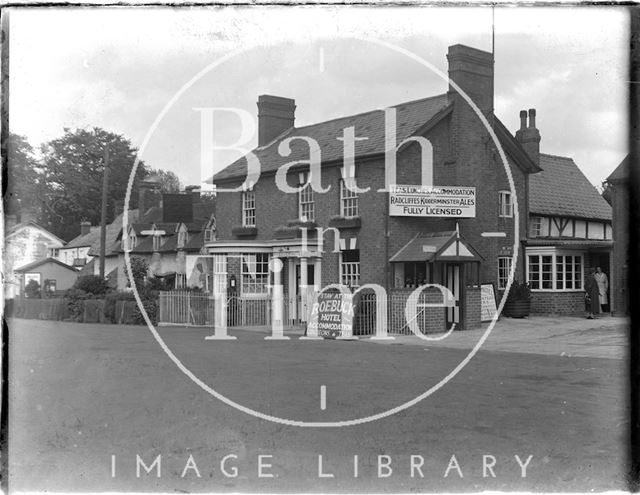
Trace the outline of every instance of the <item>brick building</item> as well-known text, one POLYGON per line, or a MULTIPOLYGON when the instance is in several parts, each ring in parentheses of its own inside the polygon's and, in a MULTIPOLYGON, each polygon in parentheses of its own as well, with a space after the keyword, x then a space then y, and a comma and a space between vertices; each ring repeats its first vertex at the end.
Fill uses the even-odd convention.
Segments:
POLYGON ((607 179, 609 185, 611 189, 611 197, 613 213, 613 258, 610 284, 612 297, 611 306, 612 314, 624 315, 629 313, 629 280, 628 276, 630 267, 629 228, 629 220, 630 198, 629 194, 630 170, 630 155, 627 155, 607 179))
POLYGON ((282 281, 285 294, 296 295, 306 292, 305 285, 318 289, 337 282, 354 288, 377 283, 388 292, 407 293, 425 282, 444 285, 454 294, 455 304, 447 310, 441 325, 455 323, 468 328, 480 323, 480 283, 492 283, 501 288, 506 281, 515 244, 519 248, 515 279, 524 280, 531 270, 525 257, 528 248, 529 211, 532 177, 542 172, 541 161, 546 163, 547 156, 539 153, 540 134, 535 125, 535 110, 514 137, 494 114, 493 54, 457 44, 448 50, 449 76, 472 99, 493 130, 506 156, 517 199, 519 215, 515 216, 514 199, 509 178, 488 129, 464 98, 450 86, 446 93, 398 105, 303 127, 295 127, 295 100, 267 95, 258 98, 258 146, 249 157, 239 159, 212 177, 218 191, 217 240, 204 244, 209 253, 216 256, 217 273, 236 280, 240 294, 250 297, 268 297, 270 281, 267 262, 272 258, 280 258, 284 267, 276 282, 282 281), (418 209, 393 207, 390 198, 403 188, 391 193, 384 191, 387 184, 415 185, 428 183, 442 187, 454 194, 476 188, 466 199, 475 211, 468 215, 453 208, 429 209, 435 216, 423 216, 418 209), (288 187, 302 186, 299 192, 284 193, 276 182, 278 171, 291 162, 285 173, 288 187), (246 182, 248 158, 260 160, 260 179, 246 182), (319 178, 310 173, 309 157, 315 142, 321 164, 319 178), (348 152, 349 129, 355 133, 353 153, 348 152), (347 186, 353 183, 368 192, 355 193, 347 186), (396 161, 395 177, 389 174, 389 162, 396 161), (318 227, 324 230, 322 237, 312 235, 318 227), (308 180, 318 180, 318 186, 312 187, 308 180))

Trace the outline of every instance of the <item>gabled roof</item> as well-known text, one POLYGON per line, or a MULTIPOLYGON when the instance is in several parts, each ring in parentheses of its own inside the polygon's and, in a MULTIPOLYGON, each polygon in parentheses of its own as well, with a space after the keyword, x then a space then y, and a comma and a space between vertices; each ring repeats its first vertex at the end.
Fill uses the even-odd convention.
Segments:
POLYGON ((427 262, 439 260, 474 261, 480 261, 482 258, 476 250, 463 239, 459 235, 456 231, 446 231, 442 232, 421 232, 417 234, 404 246, 395 254, 390 258, 389 262, 427 262))
POLYGON ((540 162, 543 172, 531 175, 529 179, 529 209, 531 214, 537 214, 603 220, 611 220, 612 216, 611 207, 590 182, 571 158, 540 153, 540 162))
POLYGON ((611 183, 618 182, 623 182, 629 179, 630 175, 630 154, 628 154, 616 168, 609 176, 606 181, 611 183))
MULTIPOLYGON (((271 143, 253 150, 261 164, 261 173, 274 172, 282 165, 291 161, 308 159, 309 150, 307 144, 301 140, 291 142, 291 154, 285 158, 278 153, 278 145, 283 139, 301 136, 313 138, 320 146, 322 163, 343 160, 343 143, 335 138, 343 136, 343 129, 355 126, 355 135, 369 138, 355 143, 355 155, 360 158, 385 152, 385 115, 384 110, 379 109, 302 127, 290 129, 271 143)), ((435 96, 408 102, 391 107, 396 109, 397 144, 414 135, 436 116, 451 109, 447 93, 435 96)), ((240 158, 213 176, 213 183, 228 179, 246 176, 246 159, 240 158)))
POLYGON ((90 233, 83 235, 79 235, 70 241, 64 248, 75 248, 91 246, 90 247, 96 246, 99 250, 100 236, 100 227, 91 227, 90 233))
MULTIPOLYGON (((123 217, 124 213, 120 213, 107 227, 106 232, 106 256, 118 255, 120 249, 120 243, 119 241, 122 228, 123 217)), ((128 220, 129 224, 137 221, 139 212, 137 208, 133 210, 129 210, 128 215, 128 220)), ((99 244, 91 247, 88 253, 89 256, 100 256, 100 248, 99 244)))
POLYGON ((35 261, 21 267, 14 269, 14 272, 26 272, 38 267, 44 264, 49 263, 53 263, 61 266, 75 273, 78 273, 78 271, 72 267, 54 258, 47 258, 35 261))
POLYGON ((64 245, 67 243, 58 237, 57 236, 38 224, 34 221, 28 221, 26 222, 22 222, 15 225, 9 229, 5 233, 5 239, 16 233, 20 230, 29 226, 36 228, 42 231, 44 235, 49 236, 52 240, 57 241, 64 245))

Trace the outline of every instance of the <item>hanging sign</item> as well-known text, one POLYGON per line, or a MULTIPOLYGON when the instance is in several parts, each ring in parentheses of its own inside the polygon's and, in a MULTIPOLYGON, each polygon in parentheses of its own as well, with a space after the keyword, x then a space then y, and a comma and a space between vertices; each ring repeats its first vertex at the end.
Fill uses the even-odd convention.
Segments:
POLYGON ((475 218, 476 192, 475 187, 457 186, 431 186, 409 185, 391 185, 389 196, 389 216, 429 217, 466 218, 475 218))
POLYGON ((307 326, 307 336, 315 336, 332 339, 340 338, 344 339, 353 337, 353 325, 354 307, 351 294, 321 292, 317 297, 313 304, 309 322, 307 326))

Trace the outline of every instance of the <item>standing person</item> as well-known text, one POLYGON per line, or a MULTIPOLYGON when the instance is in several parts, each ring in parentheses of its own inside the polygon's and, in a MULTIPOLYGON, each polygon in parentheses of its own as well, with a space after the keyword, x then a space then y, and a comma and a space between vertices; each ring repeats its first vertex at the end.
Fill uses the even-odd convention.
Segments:
POLYGON ((585 295, 585 308, 588 313, 587 319, 592 319, 596 318, 595 314, 599 312, 600 303, 599 302, 599 291, 597 282, 595 278, 595 269, 591 268, 586 278, 584 286, 586 294, 585 295))
POLYGON ((595 279, 597 283, 599 291, 599 296, 600 312, 603 312, 608 309, 608 301, 607 292, 609 288, 609 284, 607 275, 603 271, 602 273, 601 267, 596 267, 595 279))

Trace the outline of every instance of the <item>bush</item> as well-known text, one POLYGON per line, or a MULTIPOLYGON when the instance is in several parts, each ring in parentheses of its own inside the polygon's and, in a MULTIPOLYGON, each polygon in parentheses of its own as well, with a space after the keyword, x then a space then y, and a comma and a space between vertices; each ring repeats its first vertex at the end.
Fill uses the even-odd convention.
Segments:
POLYGON ((106 281, 100 277, 95 275, 90 275, 84 276, 78 278, 74 284, 73 288, 79 290, 92 294, 97 295, 102 295, 108 292, 109 288, 106 281))
POLYGON ((92 299, 93 295, 83 290, 73 287, 65 292, 64 296, 69 312, 69 316, 75 321, 82 321, 84 313, 84 301, 88 299, 92 299))
POLYGON ((28 283, 25 288, 25 293, 28 298, 39 298, 40 296, 40 285, 37 281, 32 279, 28 283))

